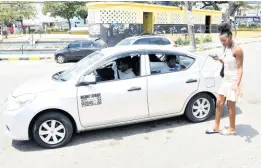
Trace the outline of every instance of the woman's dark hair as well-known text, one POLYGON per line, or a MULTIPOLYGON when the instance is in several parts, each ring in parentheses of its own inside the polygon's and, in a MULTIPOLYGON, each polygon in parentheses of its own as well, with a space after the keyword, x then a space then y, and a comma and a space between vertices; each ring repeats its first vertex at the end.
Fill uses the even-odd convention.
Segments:
POLYGON ((220 35, 222 35, 226 34, 228 36, 232 36, 231 25, 231 24, 227 22, 224 22, 218 25, 218 30, 220 33, 220 35))

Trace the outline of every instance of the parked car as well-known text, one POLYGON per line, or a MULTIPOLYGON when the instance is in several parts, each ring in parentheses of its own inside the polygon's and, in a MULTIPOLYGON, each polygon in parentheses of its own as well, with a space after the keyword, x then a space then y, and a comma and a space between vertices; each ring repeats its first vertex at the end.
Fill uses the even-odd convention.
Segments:
POLYGON ((176 47, 176 44, 169 38, 165 36, 155 35, 144 35, 140 36, 135 36, 126 38, 121 41, 114 46, 116 46, 136 45, 162 45, 167 46, 176 47))
POLYGON ((61 64, 66 62, 69 61, 78 61, 82 59, 93 52, 101 49, 107 47, 106 43, 101 39, 92 39, 88 40, 84 40, 76 41, 72 42, 63 49, 57 50, 54 55, 57 62, 61 64))
POLYGON ((207 120, 215 110, 215 93, 221 79, 219 75, 221 68, 217 68, 220 64, 207 56, 201 56, 186 52, 182 52, 174 48, 164 49, 160 46, 144 45, 126 46, 107 48, 94 52, 77 63, 67 70, 57 73, 52 76, 48 76, 33 80, 20 86, 10 93, 6 101, 3 117, 5 132, 15 140, 26 140, 33 139, 41 146, 45 148, 55 148, 64 146, 70 141, 74 133, 78 133, 83 131, 129 124, 183 115, 193 122, 201 122, 207 120), (129 73, 134 73, 134 77, 127 79, 117 79, 115 72, 120 73, 119 69, 121 67, 129 68, 129 73), (167 57, 174 58, 176 65, 180 67, 174 71, 161 71, 167 67, 167 57), (125 66, 119 66, 119 60, 124 58, 128 61, 125 66), (116 71, 113 70, 114 65, 118 65, 116 71))

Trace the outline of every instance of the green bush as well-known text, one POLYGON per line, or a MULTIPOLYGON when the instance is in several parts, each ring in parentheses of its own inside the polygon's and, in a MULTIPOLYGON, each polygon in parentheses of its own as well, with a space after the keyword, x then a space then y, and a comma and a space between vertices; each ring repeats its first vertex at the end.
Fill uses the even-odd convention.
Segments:
POLYGON ((175 40, 175 44, 178 45, 189 45, 190 43, 190 41, 187 37, 184 41, 183 39, 179 37, 179 38, 175 40))
POLYGON ((242 28, 247 28, 247 25, 245 24, 241 24, 237 27, 242 28))
POLYGON ((182 38, 178 37, 180 38, 176 39, 175 43, 178 45, 183 45, 184 44, 182 38))
POLYGON ((196 44, 200 44, 200 40, 197 36, 196 40, 196 44))
POLYGON ((54 33, 55 32, 59 32, 61 30, 58 28, 53 28, 54 33))
POLYGON ((204 43, 211 42, 212 42, 212 36, 210 35, 206 35, 205 37, 204 35, 203 41, 204 43))
POLYGON ((188 39, 186 39, 183 41, 183 45, 189 45, 190 44, 190 40, 188 39))

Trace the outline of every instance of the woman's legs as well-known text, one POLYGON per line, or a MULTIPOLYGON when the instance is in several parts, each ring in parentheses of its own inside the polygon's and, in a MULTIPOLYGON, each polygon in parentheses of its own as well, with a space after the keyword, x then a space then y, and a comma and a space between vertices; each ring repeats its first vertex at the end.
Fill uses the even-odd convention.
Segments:
POLYGON ((213 129, 214 131, 218 131, 220 128, 219 129, 220 125, 220 122, 222 110, 226 99, 223 95, 217 95, 217 99, 216 110, 216 116, 215 123, 213 129))
POLYGON ((232 132, 233 132, 237 131, 235 129, 235 123, 236 113, 235 106, 236 102, 231 101, 227 101, 228 110, 229 114, 229 119, 230 123, 229 130, 227 131, 232 132))

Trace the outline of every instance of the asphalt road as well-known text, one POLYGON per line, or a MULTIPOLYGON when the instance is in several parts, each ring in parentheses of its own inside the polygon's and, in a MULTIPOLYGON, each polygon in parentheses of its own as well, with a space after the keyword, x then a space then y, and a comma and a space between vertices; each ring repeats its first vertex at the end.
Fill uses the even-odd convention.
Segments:
MULTIPOLYGON (((205 135, 204 130, 209 127, 212 127, 214 117, 209 121, 196 124, 189 123, 184 117, 180 117, 133 125, 87 132, 78 134, 69 145, 63 148, 51 150, 45 150, 37 146, 34 141, 13 141, 3 134, 3 125, 0 117, 0 168, 45 168, 49 167, 56 168, 69 168, 73 167, 82 168, 90 167, 95 168, 132 168, 136 167, 151 168, 225 168, 229 167, 234 168, 258 168, 260 165, 260 160, 261 156, 260 152, 261 112, 260 104, 261 82, 261 43, 255 43, 243 45, 244 53, 244 75, 243 80, 244 102, 237 105, 237 115, 236 119, 238 136, 205 135)), ((52 61, 17 61, 12 62, 0 61, 0 77, 1 81, 0 96, 0 114, 3 109, 3 103, 6 96, 16 87, 20 84, 30 79, 46 74, 50 74, 68 68, 72 63, 61 65, 56 64, 52 61)), ((227 109, 225 105, 223 117, 221 122, 222 126, 228 126, 227 109)), ((203 52, 200 54, 217 53, 221 52, 220 48, 215 50, 203 52)))

